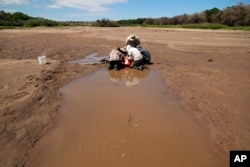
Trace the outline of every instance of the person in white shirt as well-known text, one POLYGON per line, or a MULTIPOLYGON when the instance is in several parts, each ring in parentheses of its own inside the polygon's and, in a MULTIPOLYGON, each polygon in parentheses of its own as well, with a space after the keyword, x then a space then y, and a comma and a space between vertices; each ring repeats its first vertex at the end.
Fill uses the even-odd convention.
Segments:
POLYGON ((143 70, 143 56, 140 51, 136 48, 131 46, 132 45, 127 45, 126 48, 128 57, 130 57, 128 58, 134 61, 131 63, 130 68, 138 69, 139 70, 143 70))
POLYGON ((143 56, 143 63, 146 64, 150 64, 151 59, 151 55, 149 51, 143 48, 142 48, 141 44, 140 39, 137 35, 133 34, 129 35, 126 39, 125 46, 129 45, 136 48, 140 51, 143 56))

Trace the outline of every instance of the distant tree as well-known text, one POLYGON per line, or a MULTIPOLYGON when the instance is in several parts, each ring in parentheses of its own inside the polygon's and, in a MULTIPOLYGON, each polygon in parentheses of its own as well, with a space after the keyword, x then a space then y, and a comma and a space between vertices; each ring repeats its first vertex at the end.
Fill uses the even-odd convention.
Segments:
POLYGON ((188 21, 190 16, 188 14, 184 14, 179 16, 179 20, 180 24, 188 24, 188 21))
POLYGON ((205 23, 206 21, 206 15, 205 17, 204 13, 195 13, 191 15, 190 16, 188 22, 188 23, 195 24, 205 23))
POLYGON ((118 26, 117 22, 107 19, 101 19, 103 20, 98 20, 92 24, 92 26, 103 27, 118 27, 119 25, 118 26))
POLYGON ((1 10, 0 13, 0 20, 11 20, 12 17, 11 14, 4 12, 6 11, 1 10))
POLYGON ((154 21, 156 25, 168 25, 169 23, 169 19, 166 17, 163 17, 155 19, 155 21, 154 21))
POLYGON ((1 12, 0 10, 0 26, 12 26, 13 25, 12 16, 10 13, 6 13, 6 12, 2 10, 1 12))
POLYGON ((223 24, 231 26, 235 26, 239 25, 244 26, 249 26, 250 24, 250 5, 242 4, 244 3, 240 3, 235 6, 229 7, 223 10, 219 10, 219 9, 215 7, 211 9, 209 9, 199 13, 195 13, 190 15, 186 14, 178 15, 171 18, 164 17, 158 18, 149 18, 137 19, 121 20, 116 22, 120 25, 139 25, 143 23, 140 23, 144 20, 143 24, 154 25, 167 25, 188 24, 195 24, 210 23, 223 24))
POLYGON ((221 15, 222 21, 222 23, 227 25, 230 26, 243 26, 250 25, 249 21, 250 19, 250 5, 246 5, 242 3, 239 3, 238 5, 226 8, 223 12, 222 17, 221 15))
POLYGON ((211 23, 216 21, 214 20, 218 21, 217 20, 216 18, 220 16, 217 14, 222 12, 217 8, 215 8, 217 7, 213 8, 209 10, 205 10, 205 13, 207 21, 207 22, 211 23))
POLYGON ((131 25, 140 25, 144 24, 144 23, 146 19, 147 18, 139 18, 135 19, 131 19, 121 20, 117 21, 117 24, 126 26, 131 25))
POLYGON ((29 18, 32 18, 27 15, 21 12, 16 12, 12 14, 12 17, 14 21, 25 21, 31 19, 29 18))
POLYGON ((0 26, 24 26, 28 27, 41 26, 54 26, 63 25, 58 23, 60 22, 50 20, 43 18, 35 18, 27 15, 21 12, 16 12, 12 14, 11 13, 7 13, 3 11, 0 11, 0 26))
POLYGON ((144 22, 143 24, 150 25, 154 25, 154 19, 152 18, 147 18, 144 22))
POLYGON ((178 25, 188 24, 189 19, 189 15, 185 14, 181 15, 178 15, 174 17, 171 19, 171 23, 175 25, 180 24, 178 25))
POLYGON ((136 19, 136 24, 141 25, 145 22, 146 18, 140 18, 136 19))
POLYGON ((175 16, 169 19, 169 24, 173 25, 177 25, 178 23, 178 16, 175 16))
POLYGON ((244 25, 249 26, 250 26, 250 5, 246 6, 247 13, 244 20, 244 25))

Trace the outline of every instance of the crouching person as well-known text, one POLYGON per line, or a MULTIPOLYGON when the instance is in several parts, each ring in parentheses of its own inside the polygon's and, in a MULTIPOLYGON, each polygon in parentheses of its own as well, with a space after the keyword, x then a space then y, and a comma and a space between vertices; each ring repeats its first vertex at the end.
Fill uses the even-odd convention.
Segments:
POLYGON ((127 53, 130 59, 133 60, 133 61, 130 66, 130 68, 137 69, 142 71, 144 69, 143 60, 143 56, 140 51, 136 48, 131 46, 132 45, 127 45, 127 48, 126 46, 127 53))
POLYGON ((133 47, 138 47, 136 46, 140 45, 140 40, 138 36, 134 34, 132 34, 130 35, 126 38, 125 46, 126 44, 126 46, 129 45, 133 47))
POLYGON ((108 57, 109 59, 109 65, 108 69, 110 70, 112 69, 119 70, 124 67, 123 66, 123 64, 122 63, 124 58, 126 54, 126 50, 123 48, 116 48, 118 49, 113 49, 110 53, 108 57))
POLYGON ((143 63, 146 64, 150 64, 151 62, 151 55, 149 51, 141 47, 141 45, 137 45, 136 48, 140 51, 143 56, 143 63))

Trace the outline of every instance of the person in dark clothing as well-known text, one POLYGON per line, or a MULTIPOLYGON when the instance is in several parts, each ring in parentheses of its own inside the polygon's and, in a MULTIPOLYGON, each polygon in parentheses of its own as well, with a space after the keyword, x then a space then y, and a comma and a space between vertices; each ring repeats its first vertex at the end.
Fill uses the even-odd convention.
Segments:
POLYGON ((137 47, 136 48, 140 51, 143 56, 143 63, 146 64, 150 64, 151 60, 151 56, 150 52, 146 49, 142 48, 141 45, 137 45, 137 47))

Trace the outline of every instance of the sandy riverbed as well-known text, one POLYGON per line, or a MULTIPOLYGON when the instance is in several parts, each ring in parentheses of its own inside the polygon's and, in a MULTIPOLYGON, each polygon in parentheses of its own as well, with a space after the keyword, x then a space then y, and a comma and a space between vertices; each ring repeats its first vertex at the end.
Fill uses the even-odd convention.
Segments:
POLYGON ((172 29, 121 28, 104 28, 76 27, 74 28, 44 28, 5 30, 0 30, 0 144, 1 148, 0 155, 0 166, 21 166, 26 164, 29 159, 28 153, 35 144, 54 123, 62 98, 58 90, 62 86, 75 78, 80 77, 102 68, 106 68, 107 64, 95 65, 88 65, 68 64, 67 61, 78 59, 93 53, 101 55, 107 55, 111 49, 117 46, 123 46, 125 38, 134 32, 141 38, 142 46, 151 51, 153 64, 149 68, 160 73, 165 80, 172 93, 177 95, 186 112, 191 114, 197 123, 206 131, 211 143, 211 147, 215 152, 219 152, 227 167, 229 150, 242 149, 250 149, 250 116, 249 112, 250 104, 250 44, 250 32, 242 31, 196 30, 172 29), (38 65, 37 57, 41 55, 46 55, 49 63, 45 65, 38 65))

